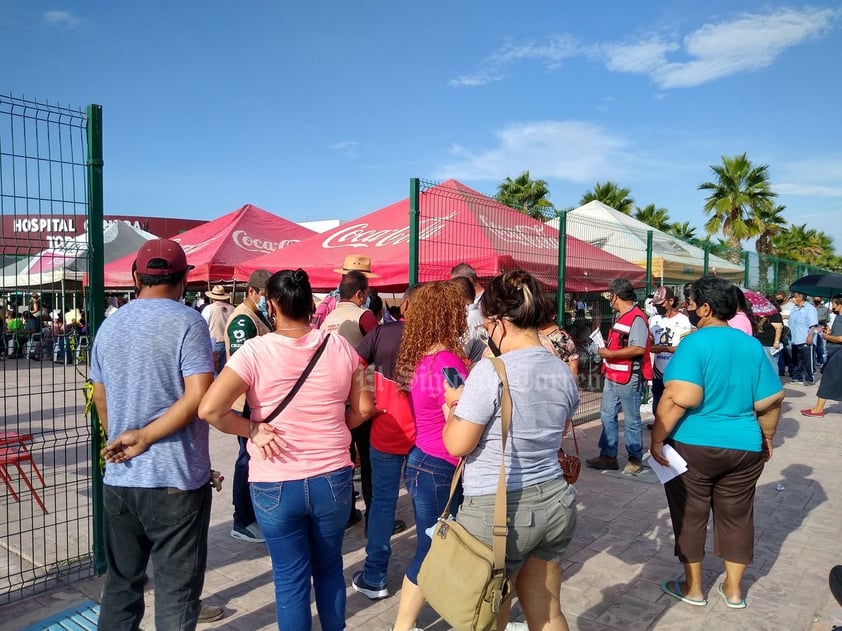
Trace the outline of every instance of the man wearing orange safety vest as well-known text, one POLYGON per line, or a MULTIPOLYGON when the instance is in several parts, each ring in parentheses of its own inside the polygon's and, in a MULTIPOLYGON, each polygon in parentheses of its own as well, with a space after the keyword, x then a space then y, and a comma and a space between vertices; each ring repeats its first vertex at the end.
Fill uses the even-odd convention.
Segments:
POLYGON ((601 412, 603 430, 599 440, 600 455, 585 462, 591 468, 615 470, 619 468, 617 459, 619 435, 618 416, 621 409, 624 415, 624 433, 628 460, 623 472, 628 475, 638 475, 642 470, 642 426, 640 413, 641 395, 647 381, 652 378, 652 369, 650 360, 648 323, 645 315, 636 304, 636 295, 630 282, 622 277, 611 281, 606 297, 611 307, 618 315, 609 333, 605 348, 600 348, 599 353, 603 360, 602 369, 606 378, 603 393, 601 412))

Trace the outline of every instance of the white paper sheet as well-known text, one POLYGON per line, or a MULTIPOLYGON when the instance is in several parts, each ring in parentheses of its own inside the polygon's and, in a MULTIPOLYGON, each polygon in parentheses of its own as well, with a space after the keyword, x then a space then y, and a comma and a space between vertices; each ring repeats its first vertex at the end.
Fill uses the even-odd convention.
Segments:
POLYGON ((665 467, 650 456, 648 459, 648 463, 655 473, 662 485, 687 471, 687 463, 669 444, 663 445, 662 453, 663 457, 669 461, 670 465, 665 467))
POLYGON ((605 348, 605 342, 603 337, 599 328, 597 328, 589 336, 591 340, 595 343, 598 348, 605 348))

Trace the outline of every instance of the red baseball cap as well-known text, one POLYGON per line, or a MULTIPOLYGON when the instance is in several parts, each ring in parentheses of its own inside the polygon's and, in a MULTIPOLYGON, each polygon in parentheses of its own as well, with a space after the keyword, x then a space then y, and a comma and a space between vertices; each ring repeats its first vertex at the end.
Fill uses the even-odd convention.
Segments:
POLYGON ((193 265, 188 265, 185 252, 177 242, 167 239, 155 239, 145 242, 138 251, 136 262, 138 274, 142 274, 154 276, 163 276, 169 274, 181 272, 185 270, 193 269, 193 265), (159 259, 167 265, 162 266, 150 267, 150 262, 155 259, 159 259))

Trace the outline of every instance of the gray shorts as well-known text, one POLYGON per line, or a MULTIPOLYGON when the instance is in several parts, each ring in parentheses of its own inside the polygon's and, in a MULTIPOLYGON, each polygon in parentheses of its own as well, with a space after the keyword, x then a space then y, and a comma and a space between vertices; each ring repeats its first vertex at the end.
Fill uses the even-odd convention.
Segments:
MULTIPOLYGON (((577 516, 575 493, 562 477, 518 490, 507 492, 507 517, 508 531, 506 555, 506 565, 509 573, 519 570, 530 554, 548 562, 561 563, 575 530, 577 516)), ((495 494, 478 496, 465 496, 455 519, 463 525, 479 540, 491 546, 495 494)))

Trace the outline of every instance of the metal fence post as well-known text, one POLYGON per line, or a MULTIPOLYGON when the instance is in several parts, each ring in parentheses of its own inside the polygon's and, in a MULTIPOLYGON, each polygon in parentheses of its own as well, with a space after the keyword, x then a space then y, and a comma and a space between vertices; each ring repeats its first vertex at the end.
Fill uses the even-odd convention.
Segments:
POLYGON ((750 259, 749 252, 743 252, 742 255, 744 263, 744 280, 743 287, 749 287, 750 275, 750 259))
POLYGON ((652 292, 652 266, 653 244, 653 230, 647 230, 647 247, 646 270, 646 296, 650 295, 652 292))
POLYGON ((704 246, 704 255, 703 272, 703 276, 708 276, 709 267, 710 249, 710 243, 705 241, 704 246))
POLYGON ((557 323, 560 328, 564 326, 565 303, 566 257, 567 221, 567 211, 563 210, 558 213, 559 222, 558 235, 557 290, 557 323))
POLYGON ((419 178, 410 178, 410 184, 409 207, 409 273, 408 280, 410 285, 417 284, 419 276, 419 253, 420 199, 420 182, 419 178))
MULTIPOLYGON (((93 104, 87 107, 87 124, 88 148, 87 173, 88 193, 89 293, 88 299, 91 335, 95 335, 104 315, 104 253, 103 230, 103 163, 102 140, 102 106, 93 104)), ((101 440, 100 421, 94 407, 91 407, 91 457, 92 485, 94 570, 99 575, 105 574, 106 569, 104 539, 103 506, 103 473, 100 466, 100 453, 103 446, 101 440)))

